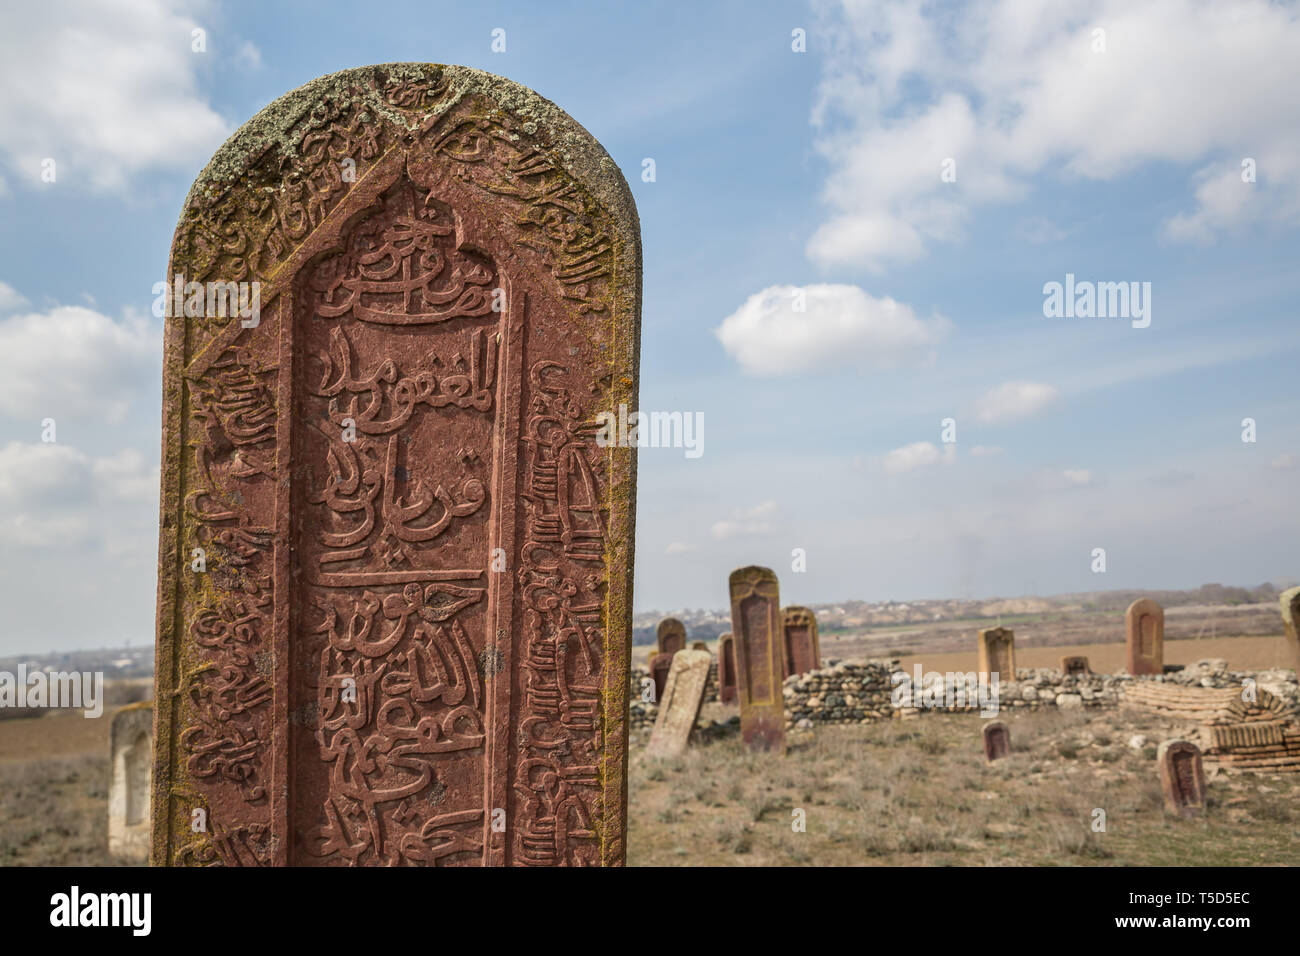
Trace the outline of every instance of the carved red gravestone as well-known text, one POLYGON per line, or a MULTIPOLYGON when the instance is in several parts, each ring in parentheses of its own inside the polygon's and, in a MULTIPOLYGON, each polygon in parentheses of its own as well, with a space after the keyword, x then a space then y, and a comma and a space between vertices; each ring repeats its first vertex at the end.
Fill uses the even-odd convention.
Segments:
POLYGON ((683 623, 675 618, 666 618, 659 623, 657 630, 657 644, 659 653, 671 655, 686 647, 686 631, 683 623))
POLYGON ((978 672, 986 674, 999 674, 999 681, 1012 681, 1016 680, 1014 645, 1014 632, 1010 629, 999 627, 978 630, 978 672))
POLYGON ((791 606, 783 609, 783 646, 784 676, 799 675, 820 667, 820 648, 817 624, 814 613, 806 607, 791 606))
POLYGON ((1061 658, 1061 669, 1064 676, 1087 676, 1091 674, 1088 658, 1085 656, 1069 656, 1061 658))
POLYGON ((640 289, 639 231, 633 201, 615 165, 595 140, 557 107, 511 81, 462 67, 390 63, 320 78, 268 106, 224 145, 190 191, 172 247, 169 275, 199 291, 197 306, 167 319, 158 631, 153 863, 302 865, 621 864, 625 849, 627 701, 635 463, 628 449, 597 445, 598 414, 636 403, 640 289), (231 318, 203 308, 202 283, 257 283, 261 314, 231 318))
POLYGON ((651 656, 649 660, 649 667, 654 686, 656 703, 662 701, 671 667, 672 660, 675 654, 659 653, 651 656))
POLYGON ((1185 740, 1173 740, 1162 742, 1158 748, 1157 759, 1166 808, 1171 812, 1187 817, 1196 816, 1204 811, 1206 786, 1201 752, 1197 746, 1185 740))
POLYGON ((784 700, 782 692, 783 653, 778 581, 774 572, 765 568, 751 566, 732 572, 729 581, 737 679, 737 690, 741 713, 742 738, 752 749, 784 751, 784 700))
POLYGON ((983 725, 983 747, 986 760, 991 762, 1008 756, 1010 752, 1010 742, 1009 729, 1006 724, 1000 721, 994 721, 983 725))
POLYGON ((1300 677, 1300 586, 1284 591, 1280 597, 1280 602, 1285 632, 1292 659, 1292 666, 1300 677))
POLYGON ((1143 597, 1133 602, 1126 611, 1126 647, 1127 669, 1130 675, 1163 674, 1163 635, 1164 613, 1162 608, 1156 601, 1143 597))
POLYGON ((719 637, 718 652, 719 703, 730 704, 737 702, 737 687, 736 666, 733 635, 727 632, 719 637))

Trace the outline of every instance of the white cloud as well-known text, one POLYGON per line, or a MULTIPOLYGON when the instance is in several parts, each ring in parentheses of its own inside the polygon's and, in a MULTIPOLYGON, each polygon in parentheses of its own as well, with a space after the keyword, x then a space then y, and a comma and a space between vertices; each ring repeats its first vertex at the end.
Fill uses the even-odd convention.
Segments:
POLYGON ((670 543, 665 550, 665 553, 670 554, 688 553, 696 550, 695 546, 686 542, 676 541, 670 543))
POLYGON ((1276 458, 1271 462, 1269 467, 1275 470, 1287 471, 1295 469, 1300 462, 1300 458, 1291 453, 1284 453, 1276 458))
POLYGON ((948 443, 941 449, 931 442, 922 441, 892 450, 883 456, 883 466, 886 472, 892 474, 901 474, 920 468, 931 467, 940 464, 950 464, 955 460, 956 454, 955 445, 948 443))
POLYGON ((132 400, 140 394, 141 387, 155 383, 161 361, 161 323, 128 312, 120 322, 82 306, 57 306, 45 313, 20 313, 0 320, 0 414, 29 419, 89 414, 112 424, 122 421, 132 400))
POLYGON ((1003 450, 1000 446, 989 446, 977 445, 972 447, 971 451, 971 455, 977 457, 984 457, 995 456, 1001 454, 1003 450))
POLYGON ((1029 382, 1006 382, 989 390, 976 401, 975 414, 980 422, 989 424, 1013 421, 1033 417, 1059 398, 1059 389, 1046 384, 1029 382))
POLYGON ((763 534, 771 530, 771 519, 778 509, 774 501, 768 500, 752 508, 736 512, 732 519, 715 522, 710 529, 714 539, 723 540, 737 536, 763 534))
POLYGON ((43 188, 87 184, 96 189, 120 189, 136 174, 166 167, 194 172, 232 130, 197 90, 196 75, 205 58, 220 55, 211 42, 207 54, 191 51, 191 31, 202 25, 185 10, 194 6, 175 0, 120 0, 109 5, 91 0, 74 0, 56 5, 20 4, 6 10, 5 30, 0 33, 0 85, 7 93, 0 101, 0 155, 18 181, 43 188), (42 159, 55 159, 57 178, 53 187, 41 183, 42 159))
POLYGON ((945 318, 920 319, 911 307, 890 298, 875 298, 854 285, 818 284, 801 287, 786 285, 771 286, 749 297, 742 306, 726 318, 714 332, 729 355, 749 374, 770 376, 843 366, 886 368, 932 361, 935 347, 950 325, 945 318))
POLYGON ((1086 469, 1064 469, 1061 474, 1066 483, 1072 486, 1079 487, 1086 486, 1092 483, 1092 477, 1090 471, 1086 469))
POLYGON ((1300 11, 1293 5, 1247 0, 1229 4, 1172 0, 1137 5, 1125 0, 1033 5, 1017 0, 988 0, 967 5, 916 5, 907 0, 847 0, 830 6, 820 31, 838 38, 826 62, 813 119, 830 171, 823 192, 830 216, 808 241, 808 255, 823 266, 863 266, 875 270, 923 256, 929 244, 957 239, 975 206, 1019 200, 1040 176, 1110 180, 1149 163, 1196 165, 1188 177, 1190 208, 1171 217, 1162 228, 1171 239, 1206 241, 1221 231, 1262 219, 1293 225, 1300 220, 1300 85, 1300 11), (1257 163, 1257 183, 1241 182, 1241 161, 1249 156, 1257 163), (949 157, 956 161, 956 181, 942 181, 941 166, 949 157), (1093 29, 1105 29, 1106 52, 1093 52, 1093 29))
POLYGON ((27 305, 27 300, 11 286, 4 282, 0 281, 0 314, 14 311, 27 305))

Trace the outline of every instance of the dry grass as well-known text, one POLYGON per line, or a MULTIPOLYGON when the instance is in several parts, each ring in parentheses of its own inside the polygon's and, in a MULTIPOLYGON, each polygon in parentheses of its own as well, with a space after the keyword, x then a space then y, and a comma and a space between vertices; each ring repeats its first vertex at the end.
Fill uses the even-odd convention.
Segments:
POLYGON ((629 864, 638 865, 1247 865, 1295 863, 1300 813, 1292 809, 1300 792, 1300 776, 1219 775, 1209 782, 1209 812, 1203 820, 1185 821, 1165 814, 1154 758, 1154 744, 1179 732, 1154 718, 1128 712, 1047 711, 1005 717, 1012 731, 1012 756, 991 766, 982 759, 979 718, 968 715, 932 715, 871 725, 824 728, 791 736, 785 758, 749 753, 736 736, 690 749, 684 757, 668 761, 649 759, 634 743, 630 779, 629 864), (1127 744, 1139 732, 1152 742, 1136 751, 1127 744), (1105 832, 1093 831, 1097 809, 1105 810, 1105 832), (807 832, 793 832, 801 810, 807 832))

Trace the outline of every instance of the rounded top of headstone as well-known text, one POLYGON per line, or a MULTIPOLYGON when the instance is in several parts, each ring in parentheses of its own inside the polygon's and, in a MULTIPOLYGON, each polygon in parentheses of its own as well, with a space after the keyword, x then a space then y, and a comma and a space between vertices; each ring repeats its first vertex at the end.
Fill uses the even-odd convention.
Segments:
POLYGON ((776 575, 774 571, 768 568, 757 566, 748 566, 733 571, 729 577, 729 582, 776 580, 776 575))
POLYGON ((1280 596, 1280 603, 1284 620, 1289 620, 1294 627, 1300 617, 1300 586, 1284 590, 1280 596))
POLYGON ((657 628, 657 633, 660 637, 670 634, 680 634, 685 635, 685 627, 682 621, 673 617, 662 619, 657 628))
POLYGON ((351 106, 362 105, 361 119, 389 126, 400 135, 414 137, 466 98, 479 96, 494 104, 494 117, 509 117, 511 137, 527 139, 583 186, 595 201, 612 215, 629 247, 623 253, 634 258, 636 270, 640 268, 640 229, 635 203, 621 171, 599 142, 563 109, 531 89, 500 76, 465 66, 406 62, 357 67, 319 77, 273 101, 242 126, 218 149, 189 191, 177 230, 178 241, 196 212, 217 203, 238 186, 255 188, 272 202, 283 185, 267 170, 281 170, 285 181, 291 180, 304 155, 328 147, 328 137, 312 136, 311 131, 329 130, 332 123, 348 123, 351 106))
POLYGON ((1163 615, 1163 609, 1161 605, 1153 599, 1146 597, 1135 600, 1126 611, 1126 616, 1136 617, 1145 614, 1158 614, 1163 615))

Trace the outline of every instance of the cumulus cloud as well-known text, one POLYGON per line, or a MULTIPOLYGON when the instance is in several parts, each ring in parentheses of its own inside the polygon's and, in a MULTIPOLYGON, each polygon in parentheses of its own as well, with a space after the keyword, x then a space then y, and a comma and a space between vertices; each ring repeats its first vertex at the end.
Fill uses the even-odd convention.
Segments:
POLYGON ((11 312, 27 305, 27 300, 11 286, 4 282, 0 281, 0 314, 11 312))
MULTIPOLYGON (((205 58, 217 55, 218 37, 204 54, 191 51, 191 31, 202 26, 186 9, 196 5, 175 0, 121 0, 110 5, 90 0, 74 0, 56 5, 20 4, 6 10, 6 29, 0 33, 0 85, 7 93, 0 101, 0 158, 10 169, 16 182, 42 187, 42 161, 54 159, 58 186, 85 184, 100 190, 121 189, 136 173, 167 168, 195 171, 232 129, 215 111, 197 89, 197 73, 205 58)), ((240 61, 249 62, 256 50, 240 50, 240 61)))
POLYGON ((1059 399, 1059 390, 1051 385, 1024 381, 1004 383, 989 390, 978 399, 975 406, 976 418, 982 423, 993 424, 1020 420, 1034 416, 1059 399))
MULTIPOLYGON (((1188 208, 1173 215, 1161 228, 1173 240, 1207 241, 1221 231, 1257 220, 1300 223, 1300 99, 1292 94, 1300 83, 1300 11, 1293 5, 1250 0, 1229 4, 1176 0, 1147 4, 1118 0, 1027 6, 1019 0, 986 0, 966 5, 918 5, 906 0, 843 0, 827 7, 821 31, 837 38, 826 63, 813 116, 820 151, 831 165, 823 193, 830 215, 809 240, 807 253, 817 263, 881 268, 922 257, 931 243, 957 239, 976 206, 1024 198, 1040 176, 1111 180, 1150 162, 1195 166, 1187 175, 1188 208), (1242 182, 1242 160, 1255 160, 1256 183, 1242 182), (947 161, 955 163, 955 181, 945 182, 941 174, 947 161), (1104 29, 1104 51, 1096 50, 1096 29, 1104 29)), ((1053 227, 1029 233, 1048 240, 1057 236, 1053 227)))
POLYGON ((777 511, 777 504, 770 500, 750 508, 736 512, 732 519, 719 521, 712 525, 711 534, 717 541, 744 535, 764 534, 771 530, 771 519, 777 511))
POLYGON ((954 444, 945 444, 942 449, 927 440, 904 446, 890 451, 883 456, 883 466, 886 472, 892 474, 901 474, 921 468, 931 467, 941 464, 950 464, 955 460, 956 450, 954 444))
POLYGON ((1271 461, 1270 466, 1273 470, 1288 471, 1295 469, 1300 462, 1300 458, 1291 453, 1284 453, 1271 461))
POLYGON ((57 306, 44 313, 26 312, 0 319, 0 414, 29 419, 89 414, 113 424, 122 421, 132 400, 140 395, 141 388, 154 383, 161 363, 161 325, 138 314, 127 314, 119 322, 83 306, 57 306))
POLYGON ((802 372, 816 368, 845 367, 887 368, 933 360, 936 345, 950 326, 942 316, 920 319, 911 307, 888 297, 878 298, 853 285, 818 284, 806 286, 774 285, 751 296, 714 331, 726 351, 749 374, 769 376, 802 372))

